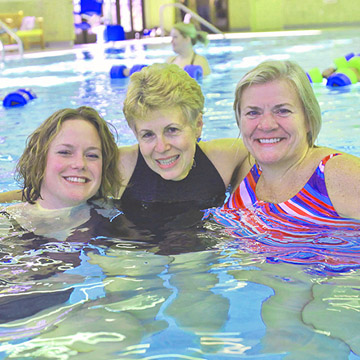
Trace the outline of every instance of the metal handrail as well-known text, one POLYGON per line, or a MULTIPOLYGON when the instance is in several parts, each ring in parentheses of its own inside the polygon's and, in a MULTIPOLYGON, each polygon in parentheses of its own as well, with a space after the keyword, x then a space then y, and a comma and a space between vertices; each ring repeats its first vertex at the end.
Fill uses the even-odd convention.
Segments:
POLYGON ((189 14, 195 19, 215 33, 224 35, 224 33, 200 16, 184 5, 179 3, 172 3, 168 4, 165 4, 160 6, 159 11, 160 22, 161 36, 165 36, 163 16, 164 8, 170 6, 176 7, 185 12, 189 14))
MULTIPOLYGON (((17 43, 20 56, 23 57, 24 49, 22 40, 17 36, 15 32, 10 29, 4 22, 0 20, 0 27, 2 27, 9 36, 13 38, 16 42, 17 43)), ((4 57, 5 49, 3 45, 2 53, 3 51, 3 59, 4 57)))
POLYGON ((0 41, 1 58, 1 61, 4 61, 5 57, 5 51, 4 46, 1 40, 0 41))

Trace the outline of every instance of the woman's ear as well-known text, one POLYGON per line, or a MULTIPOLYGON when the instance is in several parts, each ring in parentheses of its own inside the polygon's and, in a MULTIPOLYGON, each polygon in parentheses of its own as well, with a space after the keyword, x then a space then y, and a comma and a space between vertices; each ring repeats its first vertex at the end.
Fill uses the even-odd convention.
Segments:
POLYGON ((201 136, 203 125, 203 115, 201 112, 197 117, 195 124, 195 126, 196 138, 200 138, 201 136))

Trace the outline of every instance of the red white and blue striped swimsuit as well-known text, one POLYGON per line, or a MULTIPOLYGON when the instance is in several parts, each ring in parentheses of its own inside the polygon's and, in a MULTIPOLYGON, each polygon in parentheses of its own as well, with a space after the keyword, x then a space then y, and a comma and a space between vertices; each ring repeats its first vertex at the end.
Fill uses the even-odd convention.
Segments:
POLYGON ((255 192, 256 186, 261 174, 259 167, 254 165, 246 177, 221 208, 208 209, 203 219, 212 220, 224 226, 225 233, 230 234, 233 240, 226 242, 224 246, 228 248, 234 248, 266 256, 266 262, 282 262, 307 265, 314 264, 322 269, 338 272, 345 271, 360 267, 360 221, 341 217, 333 207, 326 188, 324 173, 325 165, 329 159, 340 154, 331 154, 322 160, 304 187, 292 198, 284 202, 276 204, 265 202, 258 199, 255 192))
POLYGON ((247 210, 254 211, 262 217, 266 216, 268 222, 273 222, 275 225, 280 223, 282 227, 286 225, 292 227, 295 222, 297 226, 302 225, 306 226, 316 224, 325 226, 328 225, 338 225, 343 222, 344 218, 339 215, 334 208, 327 191, 325 182, 324 169, 327 161, 333 157, 341 154, 336 153, 327 156, 322 160, 317 168, 304 187, 292 198, 284 202, 276 204, 265 202, 258 199, 255 192, 256 185, 262 172, 256 164, 252 168, 246 177, 232 194, 222 208, 223 211, 232 210, 247 210))

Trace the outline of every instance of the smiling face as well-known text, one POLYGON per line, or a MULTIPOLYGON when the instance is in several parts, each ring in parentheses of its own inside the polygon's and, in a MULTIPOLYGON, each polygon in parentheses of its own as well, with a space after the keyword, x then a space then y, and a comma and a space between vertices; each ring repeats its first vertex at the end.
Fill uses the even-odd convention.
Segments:
POLYGON ((240 103, 240 128, 244 143, 252 155, 262 167, 268 164, 279 164, 285 162, 289 165, 293 164, 303 156, 309 147, 307 141, 307 134, 309 130, 305 116, 302 104, 292 84, 286 80, 278 80, 267 83, 251 85, 243 91, 240 103))
POLYGON ((171 42, 172 46, 174 52, 178 53, 181 52, 188 47, 191 46, 191 41, 190 37, 185 37, 176 29, 172 29, 170 33, 171 38, 172 38, 171 42))
POLYGON ((45 171, 40 191, 41 197, 37 200, 42 207, 50 209, 58 209, 66 207, 75 206, 85 202, 96 194, 101 184, 102 176, 102 148, 100 138, 96 129, 90 122, 81 119, 77 120, 67 120, 62 124, 59 132, 51 142, 48 151, 45 171))
POLYGON ((172 110, 159 110, 148 113, 146 121, 139 119, 134 121, 134 131, 139 143, 140 150, 148 166, 163 178, 167 180, 179 181, 185 178, 188 174, 192 167, 194 158, 197 138, 201 135, 202 125, 202 119, 200 113, 194 129, 184 117, 180 109, 172 110))

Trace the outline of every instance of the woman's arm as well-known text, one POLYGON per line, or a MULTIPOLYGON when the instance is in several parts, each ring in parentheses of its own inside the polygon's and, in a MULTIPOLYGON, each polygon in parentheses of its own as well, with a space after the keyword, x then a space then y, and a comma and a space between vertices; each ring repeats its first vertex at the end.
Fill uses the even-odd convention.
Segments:
POLYGON ((230 184, 235 170, 236 172, 246 158, 248 154, 248 152, 243 143, 241 139, 237 138, 226 138, 222 139, 217 139, 203 142, 202 140, 199 145, 204 152, 215 166, 222 178, 226 187, 230 184))
POLYGON ((211 72, 211 70, 209 64, 207 60, 204 56, 198 55, 197 54, 194 65, 200 65, 202 67, 203 71, 203 75, 205 76, 210 74, 211 72))
POLYGON ((120 174, 122 181, 122 186, 118 195, 118 198, 120 198, 126 187, 132 175, 136 165, 138 154, 138 144, 128 146, 123 146, 119 147, 119 168, 120 174))
POLYGON ((9 191, 0 193, 0 203, 10 203, 16 201, 22 201, 22 191, 20 190, 11 190, 13 191, 9 191))
POLYGON ((360 158, 347 154, 342 154, 344 155, 337 156, 328 161, 325 167, 325 180, 328 194, 333 205, 338 214, 343 217, 356 219, 360 220, 360 158))

